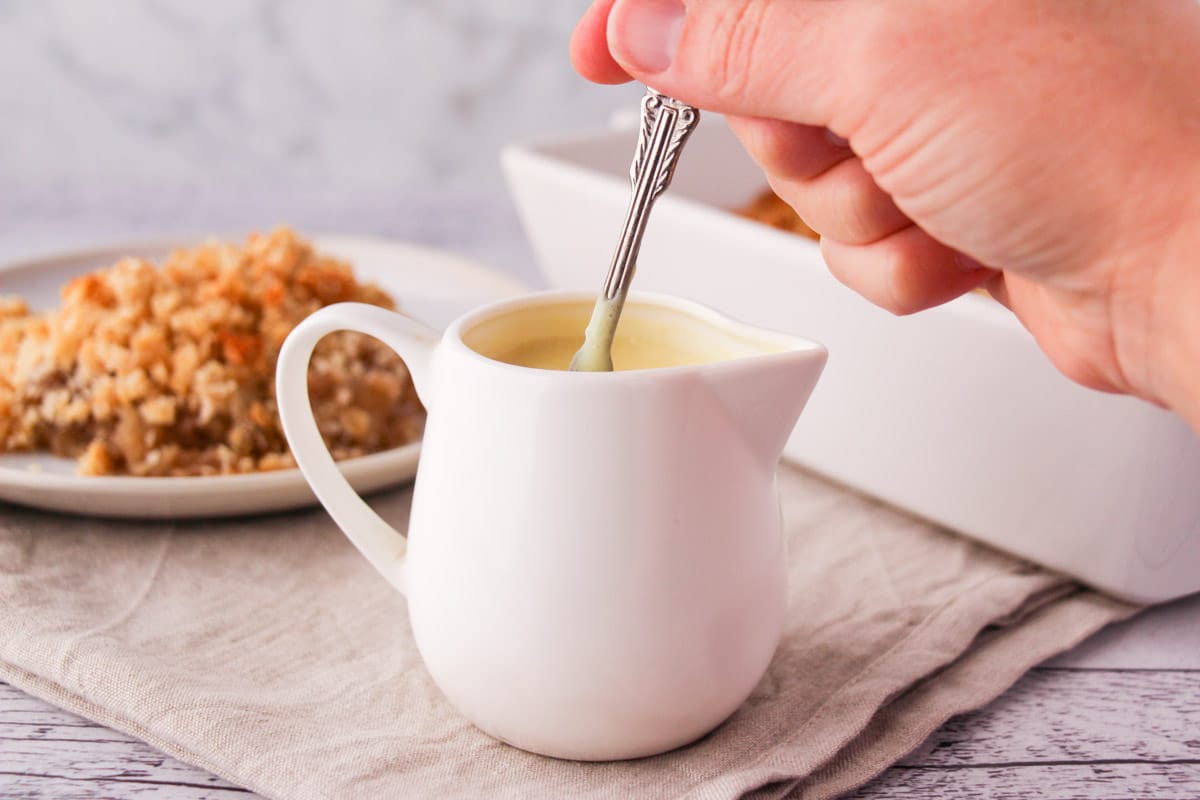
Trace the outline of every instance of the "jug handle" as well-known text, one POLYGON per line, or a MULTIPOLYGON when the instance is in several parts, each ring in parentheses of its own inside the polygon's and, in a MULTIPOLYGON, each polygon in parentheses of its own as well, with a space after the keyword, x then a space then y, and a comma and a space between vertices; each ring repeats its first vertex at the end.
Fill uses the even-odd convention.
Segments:
POLYGON ((421 401, 428 409, 430 400, 429 365, 439 334, 418 322, 386 309, 362 303, 339 303, 319 309, 294 328, 282 345, 276 366, 276 397, 283 430, 297 464, 318 499, 348 538, 378 571, 398 590, 405 593, 406 540, 361 499, 337 467, 320 434, 311 408, 307 378, 309 361, 316 345, 326 334, 347 330, 370 335, 384 342, 405 361, 421 401))

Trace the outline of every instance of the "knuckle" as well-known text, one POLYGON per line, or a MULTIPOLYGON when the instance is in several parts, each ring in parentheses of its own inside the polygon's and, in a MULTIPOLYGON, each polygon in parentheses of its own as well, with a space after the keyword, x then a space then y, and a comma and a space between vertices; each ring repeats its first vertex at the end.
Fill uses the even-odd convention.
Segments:
POLYGON ((903 217, 889 196, 882 192, 862 167, 860 161, 853 159, 844 162, 811 182, 804 193, 809 205, 817 218, 813 227, 822 232, 850 245, 864 245, 873 243, 894 231, 902 224, 903 217))
POLYGON ((823 237, 821 241, 822 255, 830 271, 836 279, 882 309, 896 316, 908 316, 931 306, 930 298, 918 282, 910 281, 911 265, 903 253, 887 248, 864 251, 862 247, 823 237))
POLYGON ((834 196, 839 225, 846 240, 856 244, 866 244, 876 239, 882 216, 881 193, 859 159, 853 159, 843 163, 840 168, 831 171, 827 181, 836 188, 829 193, 834 196))
POLYGON ((877 238, 870 206, 870 198, 865 198, 853 191, 841 195, 831 209, 835 217, 831 227, 835 228, 838 238, 850 244, 868 244, 877 238))

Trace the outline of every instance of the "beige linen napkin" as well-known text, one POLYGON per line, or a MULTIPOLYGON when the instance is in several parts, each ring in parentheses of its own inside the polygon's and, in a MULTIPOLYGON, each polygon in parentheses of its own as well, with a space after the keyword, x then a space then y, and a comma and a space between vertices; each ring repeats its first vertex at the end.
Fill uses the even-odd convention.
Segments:
MULTIPOLYGON (((379 578, 319 510, 284 516, 185 524, 99 522, 0 507, 0 676, 35 695, 150 742, 164 751, 272 798, 612 798, 830 797, 863 783, 911 750, 950 716, 982 705, 1008 687, 1029 667, 1135 610, 1037 568, 956 537, 808 474, 785 467, 780 476, 789 547, 790 606, 784 642, 754 696, 722 727, 692 746, 650 759, 600 765, 536 757, 497 742, 474 729, 447 704, 423 668, 410 636, 404 600, 379 578)), ((404 489, 377 497, 376 508, 403 530, 410 494, 404 489)))

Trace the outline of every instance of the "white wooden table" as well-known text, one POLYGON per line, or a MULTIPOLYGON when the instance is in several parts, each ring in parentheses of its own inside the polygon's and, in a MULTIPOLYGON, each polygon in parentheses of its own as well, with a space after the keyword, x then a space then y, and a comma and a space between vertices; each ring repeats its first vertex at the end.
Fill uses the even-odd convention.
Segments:
MULTIPOLYGON (((1153 610, 1106 631, 1073 652, 1035 670, 989 707, 949 722, 924 745, 853 796, 860 798, 1200 798, 1200 596, 1153 610)), ((385 235, 473 254, 531 283, 537 276, 509 205, 503 198, 422 194, 411 197, 374 195, 365 203, 351 195, 254 190, 237 193, 198 189, 156 190, 157 203, 147 204, 145 192, 136 188, 55 186, 0 191, 0 260, 98 240, 110 241, 183 232, 239 231, 287 220, 299 230, 385 235)), ((0 682, 0 797, 4 800, 133 800, 192 800, 254 797, 251 793, 177 761, 129 737, 54 708, 0 682)))

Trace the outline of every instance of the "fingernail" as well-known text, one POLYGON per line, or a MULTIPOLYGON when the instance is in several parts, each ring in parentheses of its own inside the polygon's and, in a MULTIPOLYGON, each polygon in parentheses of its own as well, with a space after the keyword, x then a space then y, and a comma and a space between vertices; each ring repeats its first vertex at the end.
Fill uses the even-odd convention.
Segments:
POLYGON ((674 58, 682 30, 685 10, 680 0, 620 0, 610 13, 608 35, 610 49, 617 60, 639 71, 653 73, 662 72, 670 66, 674 58))

